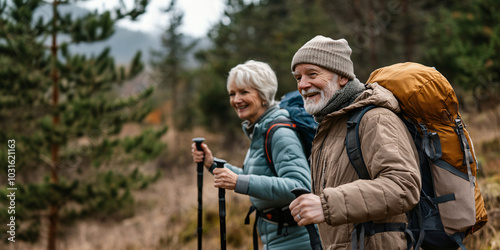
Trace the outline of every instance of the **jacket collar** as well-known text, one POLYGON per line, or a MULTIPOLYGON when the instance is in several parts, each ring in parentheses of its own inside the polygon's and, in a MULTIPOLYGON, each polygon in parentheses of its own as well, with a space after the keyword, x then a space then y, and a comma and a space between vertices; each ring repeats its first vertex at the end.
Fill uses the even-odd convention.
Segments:
POLYGON ((391 92, 377 83, 364 84, 366 89, 349 105, 336 111, 332 112, 325 117, 321 123, 325 123, 326 120, 336 119, 347 114, 356 109, 369 105, 374 105, 386 108, 396 113, 400 112, 399 102, 391 92))
POLYGON ((267 117, 268 117, 275 111, 280 109, 279 105, 275 104, 271 106, 252 124, 249 120, 245 120, 243 123, 242 121, 242 126, 245 133, 251 140, 252 136, 256 124, 260 124, 261 122, 265 121, 267 117))
POLYGON ((348 106, 365 90, 365 86, 356 78, 351 80, 342 88, 336 91, 326 105, 321 111, 314 115, 316 122, 321 123, 324 117, 331 113, 341 109, 348 106))

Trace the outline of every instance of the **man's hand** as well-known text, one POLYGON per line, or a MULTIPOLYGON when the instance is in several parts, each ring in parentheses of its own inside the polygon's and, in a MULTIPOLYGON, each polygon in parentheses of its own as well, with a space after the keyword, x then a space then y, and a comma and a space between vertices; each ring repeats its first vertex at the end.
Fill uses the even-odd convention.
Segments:
POLYGON ((326 221, 323 212, 321 201, 319 196, 312 194, 304 194, 292 201, 289 207, 292 215, 299 226, 304 226, 310 224, 318 224, 326 221))

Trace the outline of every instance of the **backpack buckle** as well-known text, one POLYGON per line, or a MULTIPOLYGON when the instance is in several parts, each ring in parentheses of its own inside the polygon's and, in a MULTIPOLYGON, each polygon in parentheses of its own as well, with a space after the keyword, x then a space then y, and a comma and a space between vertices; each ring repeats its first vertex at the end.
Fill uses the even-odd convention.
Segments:
POLYGON ((353 121, 347 121, 347 128, 350 129, 356 126, 357 123, 353 121))

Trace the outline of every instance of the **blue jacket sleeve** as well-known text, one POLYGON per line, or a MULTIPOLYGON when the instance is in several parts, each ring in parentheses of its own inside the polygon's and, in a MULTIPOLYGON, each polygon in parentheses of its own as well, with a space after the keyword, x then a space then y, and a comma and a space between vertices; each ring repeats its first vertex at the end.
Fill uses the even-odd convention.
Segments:
POLYGON ((233 172, 239 175, 242 174, 243 174, 243 169, 239 167, 229 164, 231 163, 227 163, 223 166, 226 168, 228 168, 233 172))

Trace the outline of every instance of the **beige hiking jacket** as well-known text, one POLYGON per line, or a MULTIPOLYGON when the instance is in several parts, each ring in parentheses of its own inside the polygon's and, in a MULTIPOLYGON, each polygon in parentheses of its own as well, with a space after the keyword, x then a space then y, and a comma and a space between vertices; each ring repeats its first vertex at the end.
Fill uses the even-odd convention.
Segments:
MULTIPOLYGON (((402 121, 394 112, 399 112, 398 103, 392 93, 375 83, 368 85, 366 90, 350 105, 325 117, 319 126, 319 130, 313 143, 311 158, 311 164, 314 193, 320 195, 326 222, 318 225, 324 249, 351 249, 351 234, 354 228, 353 223, 360 223, 370 221, 377 223, 389 222, 393 223, 408 222, 405 213, 415 206, 419 200, 421 180, 418 164, 418 155, 411 137, 402 121), (350 163, 345 147, 346 125, 350 110, 371 104, 386 108, 376 108, 369 111, 362 118, 359 131, 362 155, 372 180, 360 180, 354 168, 350 163)), ((407 245, 405 234, 401 232, 382 232, 370 237, 365 237, 365 249, 406 249, 407 245)))

